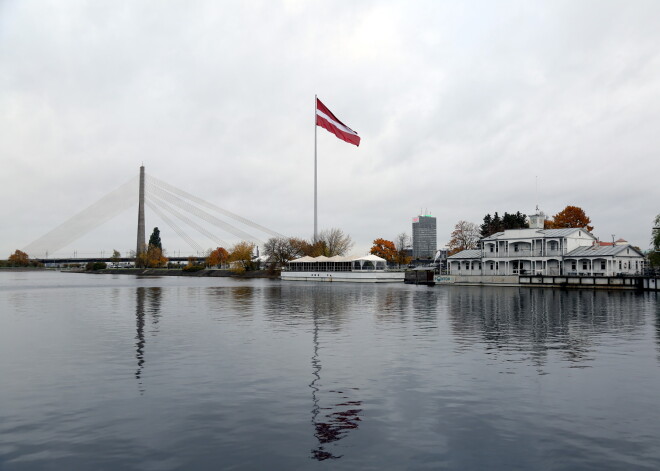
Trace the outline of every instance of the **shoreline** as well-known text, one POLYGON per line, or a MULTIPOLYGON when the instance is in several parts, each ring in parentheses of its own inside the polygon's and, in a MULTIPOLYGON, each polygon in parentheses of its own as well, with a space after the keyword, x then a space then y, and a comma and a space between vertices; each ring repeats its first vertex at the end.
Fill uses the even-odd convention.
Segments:
POLYGON ((270 273, 265 270, 249 271, 241 273, 237 273, 230 270, 218 269, 206 269, 195 271, 185 271, 181 269, 153 268, 111 268, 93 271, 72 269, 70 270, 65 270, 53 268, 31 267, 1 267, 0 271, 9 272, 22 272, 55 271, 66 273, 99 274, 103 275, 112 274, 116 274, 140 276, 175 276, 198 277, 224 277, 247 278, 266 278, 279 279, 279 272, 270 273))

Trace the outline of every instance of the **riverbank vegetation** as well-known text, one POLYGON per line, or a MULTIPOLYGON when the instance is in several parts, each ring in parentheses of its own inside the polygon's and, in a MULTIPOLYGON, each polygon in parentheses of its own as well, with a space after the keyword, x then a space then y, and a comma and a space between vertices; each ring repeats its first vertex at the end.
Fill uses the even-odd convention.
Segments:
POLYGON ((651 266, 657 269, 660 269, 660 213, 655 218, 653 223, 651 243, 651 249, 648 255, 649 262, 651 266))
POLYGON ((8 256, 7 260, 0 260, 0 268, 10 268, 14 267, 19 268, 26 268, 30 267, 35 268, 43 267, 42 263, 38 261, 30 259, 28 254, 22 251, 17 249, 14 253, 8 256))
POLYGON ((330 257, 347 255, 354 244, 350 236, 337 228, 333 228, 320 231, 315 241, 292 237, 273 237, 268 240, 264 246, 264 254, 269 260, 271 267, 279 268, 285 265, 288 261, 305 256, 315 257, 322 256, 330 257))

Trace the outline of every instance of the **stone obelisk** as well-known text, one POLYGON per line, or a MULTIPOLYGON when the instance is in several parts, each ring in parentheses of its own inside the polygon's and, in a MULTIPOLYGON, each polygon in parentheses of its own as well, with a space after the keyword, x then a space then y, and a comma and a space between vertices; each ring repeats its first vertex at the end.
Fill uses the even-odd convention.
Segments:
POLYGON ((144 166, 140 166, 139 191, 138 220, 136 256, 146 251, 145 227, 144 210, 144 199, 145 177, 144 166))

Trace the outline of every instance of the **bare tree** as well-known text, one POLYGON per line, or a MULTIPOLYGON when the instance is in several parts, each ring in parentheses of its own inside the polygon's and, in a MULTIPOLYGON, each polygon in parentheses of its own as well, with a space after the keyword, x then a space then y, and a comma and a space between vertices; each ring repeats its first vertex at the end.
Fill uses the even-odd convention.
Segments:
POLYGON ((289 261, 304 255, 304 248, 305 242, 299 239, 283 237, 273 237, 267 240, 263 249, 264 254, 269 258, 269 261, 281 267, 289 261))
POLYGON ((353 246, 354 244, 350 236, 346 234, 340 229, 335 228, 323 230, 318 234, 317 241, 324 245, 324 255, 331 257, 337 255, 346 255, 353 246))
POLYGON ((475 249, 478 247, 478 243, 480 239, 480 227, 476 224, 461 220, 455 226, 454 230, 451 234, 451 238, 447 246, 449 250, 449 255, 452 255, 461 251, 471 249, 475 249))
POLYGON ((410 246, 410 236, 405 233, 400 233, 394 240, 396 251, 396 256, 395 260, 399 267, 403 264, 409 264, 411 257, 408 256, 407 252, 410 246))

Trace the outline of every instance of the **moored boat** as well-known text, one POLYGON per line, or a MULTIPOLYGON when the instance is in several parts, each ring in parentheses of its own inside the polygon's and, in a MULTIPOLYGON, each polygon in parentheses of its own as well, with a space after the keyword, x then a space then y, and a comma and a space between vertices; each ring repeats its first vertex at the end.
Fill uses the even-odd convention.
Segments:
POLYGON ((403 282, 405 272, 388 270, 386 260, 374 255, 361 256, 345 257, 340 256, 328 257, 323 256, 315 257, 304 257, 290 261, 281 273, 281 279, 289 281, 350 282, 365 282, 369 283, 386 282, 403 282))

